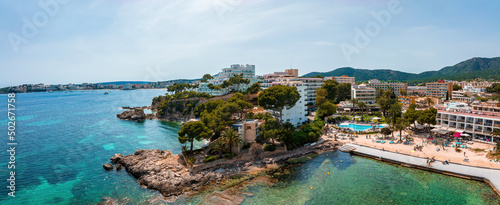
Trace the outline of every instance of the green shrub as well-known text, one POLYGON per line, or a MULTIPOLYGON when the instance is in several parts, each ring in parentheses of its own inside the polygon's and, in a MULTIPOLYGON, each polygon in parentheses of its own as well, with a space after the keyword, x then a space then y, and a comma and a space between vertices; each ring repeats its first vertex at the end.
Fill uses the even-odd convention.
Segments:
POLYGON ((276 150, 276 147, 273 145, 268 144, 264 144, 263 147, 265 151, 271 151, 271 152, 276 150))
POLYGON ((217 160, 218 159, 217 156, 207 156, 204 160, 205 163, 211 162, 217 160))

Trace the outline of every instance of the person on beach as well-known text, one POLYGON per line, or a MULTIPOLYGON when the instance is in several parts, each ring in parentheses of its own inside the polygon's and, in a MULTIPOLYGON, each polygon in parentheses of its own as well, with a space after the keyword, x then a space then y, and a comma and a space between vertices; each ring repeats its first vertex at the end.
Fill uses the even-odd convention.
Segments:
POLYGON ((464 150, 464 155, 465 157, 466 153, 464 150))

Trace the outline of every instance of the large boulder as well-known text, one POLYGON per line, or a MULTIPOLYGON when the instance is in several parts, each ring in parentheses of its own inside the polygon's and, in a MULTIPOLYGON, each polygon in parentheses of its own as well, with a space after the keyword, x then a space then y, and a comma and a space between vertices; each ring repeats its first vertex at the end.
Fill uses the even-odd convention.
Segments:
POLYGON ((137 108, 135 109, 122 112, 124 113, 117 114, 117 117, 120 119, 124 120, 139 121, 137 122, 143 121, 146 119, 146 115, 143 110, 144 109, 137 108))
POLYGON ((111 164, 105 164, 104 163, 103 168, 108 171, 110 170, 113 170, 114 168, 115 167, 111 164))

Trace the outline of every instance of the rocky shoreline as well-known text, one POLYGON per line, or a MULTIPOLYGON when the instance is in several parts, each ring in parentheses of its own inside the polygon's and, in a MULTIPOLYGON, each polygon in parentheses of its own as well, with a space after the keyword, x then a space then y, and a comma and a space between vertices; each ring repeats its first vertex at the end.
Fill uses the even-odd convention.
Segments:
POLYGON ((135 177, 140 185, 150 189, 157 190, 165 197, 174 197, 184 194, 198 191, 204 187, 214 184, 223 184, 223 180, 227 179, 234 175, 248 174, 248 171, 254 168, 264 168, 270 165, 278 165, 285 164, 291 159, 313 154, 319 154, 323 152, 336 150, 339 146, 339 142, 327 140, 319 142, 311 146, 308 146, 287 152, 278 152, 270 154, 258 159, 248 159, 250 158, 228 160, 223 163, 210 163, 206 165, 201 165, 196 168, 192 168, 186 165, 185 161, 181 155, 175 155, 171 152, 167 150, 137 150, 134 154, 128 155, 115 154, 110 160, 114 164, 122 167, 131 175, 135 177))

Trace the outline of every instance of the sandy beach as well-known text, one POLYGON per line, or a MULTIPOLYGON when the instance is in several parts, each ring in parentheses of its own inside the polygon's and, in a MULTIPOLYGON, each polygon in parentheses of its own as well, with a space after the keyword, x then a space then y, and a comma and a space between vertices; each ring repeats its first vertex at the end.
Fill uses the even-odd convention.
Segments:
MULTIPOLYGON (((394 152, 407 154, 420 157, 428 157, 430 158, 435 157, 436 160, 443 161, 447 160, 451 162, 467 165, 494 168, 500 169, 500 162, 489 161, 486 157, 487 151, 492 149, 495 145, 478 142, 474 142, 473 144, 467 144, 468 148, 466 149, 461 148, 462 152, 456 152, 454 148, 450 147, 451 144, 443 150, 441 145, 440 147, 430 143, 423 143, 428 135, 426 134, 410 135, 415 139, 409 145, 399 144, 389 144, 390 140, 386 140, 385 144, 375 142, 376 140, 375 134, 371 135, 361 134, 355 137, 353 141, 346 137, 342 140, 337 133, 337 140, 344 143, 350 143, 362 145, 394 152), (413 150, 416 144, 423 145, 422 151, 413 150), (479 152, 472 151, 476 148, 487 150, 479 152), (464 159, 468 159, 468 162, 464 162, 464 159)), ((323 138, 329 140, 334 140, 333 134, 331 134, 331 138, 324 134, 323 138)), ((395 132, 394 137, 396 142, 399 138, 395 132)), ((403 132, 403 137, 408 136, 409 133, 403 132)))

